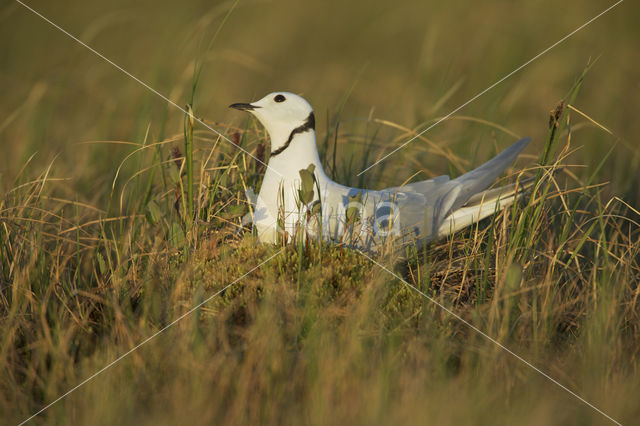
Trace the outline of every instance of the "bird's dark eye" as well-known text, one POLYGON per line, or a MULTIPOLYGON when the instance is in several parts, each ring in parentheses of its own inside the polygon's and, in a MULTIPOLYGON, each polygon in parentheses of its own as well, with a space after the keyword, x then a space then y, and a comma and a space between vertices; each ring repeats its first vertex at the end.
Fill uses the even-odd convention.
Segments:
POLYGON ((279 94, 274 97, 274 101, 279 103, 282 102, 283 102, 287 99, 281 94, 279 94))

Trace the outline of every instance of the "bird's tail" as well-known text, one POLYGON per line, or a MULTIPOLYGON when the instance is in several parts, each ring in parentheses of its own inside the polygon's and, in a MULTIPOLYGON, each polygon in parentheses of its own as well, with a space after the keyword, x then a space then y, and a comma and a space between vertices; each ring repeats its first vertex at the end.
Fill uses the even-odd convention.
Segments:
POLYGON ((477 194, 470 198, 465 205, 454 211, 444 220, 438 231, 438 237, 443 237, 454 233, 466 227, 502 210, 511 205, 518 199, 525 195, 528 190, 533 184, 533 179, 530 179, 505 186, 484 191, 477 194))

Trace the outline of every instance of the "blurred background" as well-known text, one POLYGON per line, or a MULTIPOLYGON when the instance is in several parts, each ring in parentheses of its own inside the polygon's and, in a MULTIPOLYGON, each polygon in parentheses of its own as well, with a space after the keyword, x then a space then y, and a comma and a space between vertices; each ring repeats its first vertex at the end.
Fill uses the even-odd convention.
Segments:
MULTIPOLYGON (((235 2, 191 1, 179 5, 169 1, 56 2, 31 0, 26 3, 180 105, 190 102, 194 64, 202 63, 202 73, 192 102, 196 115, 216 123, 246 126, 248 117, 227 108, 230 103, 255 100, 274 90, 286 90, 303 94, 316 109, 321 154, 329 156, 332 135, 338 125, 337 166, 328 172, 343 181, 408 138, 403 132, 370 120, 378 119, 411 129, 442 117, 611 5, 612 1, 486 1, 481 4, 468 0, 442 1, 240 1, 224 23, 224 18, 235 2), (361 158, 363 140, 372 150, 366 159, 361 158), (219 28, 219 34, 209 49, 208 43, 219 28)), ((607 190, 640 207, 639 166, 640 49, 637 28, 640 6, 630 1, 623 3, 457 113, 474 120, 450 119, 425 134, 438 147, 445 147, 464 159, 456 169, 425 141, 416 141, 373 171, 364 186, 395 185, 419 171, 426 176, 462 172, 509 145, 518 136, 531 136, 533 141, 520 164, 531 164, 539 157, 548 133, 549 114, 589 63, 598 60, 588 74, 574 106, 613 132, 611 136, 578 114, 572 113, 572 147, 578 149, 567 162, 585 167, 571 169, 578 177, 585 177, 620 139, 598 178, 600 182, 612 181, 607 190)), ((30 166, 40 171, 54 160, 55 175, 71 179, 69 190, 94 202, 109 191, 117 166, 133 148, 127 145, 81 143, 91 141, 150 141, 181 134, 184 114, 17 3, 5 0, 0 8, 0 142, 4 150, 0 160, 0 177, 3 189, 10 188, 23 165, 37 152, 30 166)))

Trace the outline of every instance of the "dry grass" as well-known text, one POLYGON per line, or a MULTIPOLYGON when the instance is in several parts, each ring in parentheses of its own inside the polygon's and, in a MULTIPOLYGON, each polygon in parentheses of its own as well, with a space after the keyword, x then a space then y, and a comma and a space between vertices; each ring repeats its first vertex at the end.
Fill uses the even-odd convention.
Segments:
MULTIPOLYGON (((10 422, 22 420, 275 253, 276 257, 42 415, 48 422, 161 422, 301 424, 307 423, 421 423, 426 419, 440 423, 488 423, 496 412, 505 423, 524 420, 531 424, 600 423, 604 418, 352 250, 314 244, 308 249, 259 245, 248 230, 241 231, 239 220, 248 210, 242 193, 260 182, 257 164, 240 152, 196 132, 196 143, 210 142, 210 149, 193 151, 194 219, 190 219, 185 164, 177 136, 136 149, 141 173, 133 173, 112 198, 119 214, 111 216, 96 206, 61 198, 68 182, 54 178, 49 167, 29 180, 29 165, 1 201, 2 333, 0 406, 10 422)), ((561 128, 550 133, 549 147, 560 141, 565 144, 553 162, 539 165, 539 179, 528 201, 464 232, 419 251, 407 247, 405 260, 386 262, 413 285, 451 309, 617 419, 626 422, 638 414, 628 396, 638 392, 637 367, 640 307, 638 277, 639 230, 632 210, 618 198, 602 204, 598 185, 577 185, 563 159, 569 154, 571 135, 561 128)), ((229 135, 255 154, 263 142, 264 133, 232 128, 229 135)))

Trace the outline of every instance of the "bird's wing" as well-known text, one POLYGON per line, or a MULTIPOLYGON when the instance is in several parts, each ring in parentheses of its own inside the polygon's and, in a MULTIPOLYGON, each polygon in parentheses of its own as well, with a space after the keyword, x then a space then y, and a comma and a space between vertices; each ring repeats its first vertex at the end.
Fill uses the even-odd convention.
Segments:
POLYGON ((412 192, 426 194, 433 191, 444 183, 449 182, 450 178, 448 175, 442 175, 437 177, 430 179, 417 182, 409 183, 399 187, 394 187, 385 189, 384 191, 396 192, 399 191, 412 192))
POLYGON ((489 187, 515 159, 529 143, 530 138, 523 138, 518 141, 492 159, 475 169, 451 181, 448 176, 441 176, 428 180, 408 184, 401 187, 390 188, 381 191, 404 195, 398 198, 402 225, 422 238, 430 238, 436 234, 440 226, 450 214, 466 204, 470 198, 489 187), (422 204, 420 200, 420 194, 422 198, 422 204))
POLYGON ((455 210, 463 206, 474 195, 488 188, 515 160, 528 144, 531 138, 522 138, 500 153, 496 156, 479 167, 451 181, 451 182, 460 187, 460 191, 452 205, 450 210, 455 210))

